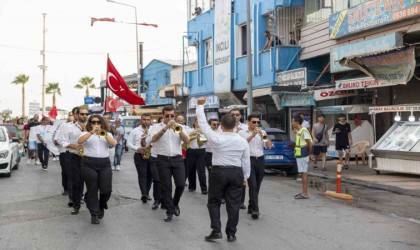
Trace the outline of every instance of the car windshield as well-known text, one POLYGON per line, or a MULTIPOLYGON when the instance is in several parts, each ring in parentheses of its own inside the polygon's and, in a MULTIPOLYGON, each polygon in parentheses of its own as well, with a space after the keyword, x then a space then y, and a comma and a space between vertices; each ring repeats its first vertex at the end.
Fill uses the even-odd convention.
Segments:
POLYGON ((124 119, 121 121, 121 125, 127 128, 132 128, 138 123, 139 119, 124 119))
POLYGON ((15 126, 11 125, 7 125, 4 127, 6 127, 9 133, 16 133, 17 131, 15 126))
POLYGON ((6 141, 6 137, 3 129, 0 129, 0 141, 6 141))
POLYGON ((268 136, 271 141, 285 141, 289 140, 287 134, 283 133, 275 132, 267 132, 268 136))

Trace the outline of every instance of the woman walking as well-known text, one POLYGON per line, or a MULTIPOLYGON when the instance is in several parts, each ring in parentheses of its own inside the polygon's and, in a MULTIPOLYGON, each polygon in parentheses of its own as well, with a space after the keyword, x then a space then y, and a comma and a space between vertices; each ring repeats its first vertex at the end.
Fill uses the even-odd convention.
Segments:
POLYGON ((111 163, 109 157, 109 147, 115 147, 116 142, 112 135, 105 132, 109 130, 108 125, 100 115, 93 115, 89 117, 86 127, 86 132, 82 133, 78 140, 78 143, 83 145, 84 149, 80 154, 83 153, 81 174, 86 184, 87 190, 85 197, 86 205, 90 212, 92 224, 100 224, 99 219, 104 218, 104 209, 108 209, 107 202, 111 196, 112 188, 112 176, 111 163), (98 190, 99 192, 99 199, 98 196, 98 190))

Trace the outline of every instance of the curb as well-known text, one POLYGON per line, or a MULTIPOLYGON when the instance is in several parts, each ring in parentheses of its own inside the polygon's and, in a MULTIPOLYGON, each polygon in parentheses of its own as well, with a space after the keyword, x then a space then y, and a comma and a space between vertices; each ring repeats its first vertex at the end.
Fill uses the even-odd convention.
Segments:
MULTIPOLYGON (((416 190, 412 190, 400 188, 398 187, 381 184, 364 181, 350 178, 342 177, 342 182, 363 186, 375 189, 388 191, 400 194, 413 196, 420 197, 420 191, 416 190)), ((334 180, 335 182, 336 177, 334 176, 330 176, 322 174, 312 173, 314 172, 308 172, 308 175, 312 177, 316 177, 318 178, 330 180, 334 180)))

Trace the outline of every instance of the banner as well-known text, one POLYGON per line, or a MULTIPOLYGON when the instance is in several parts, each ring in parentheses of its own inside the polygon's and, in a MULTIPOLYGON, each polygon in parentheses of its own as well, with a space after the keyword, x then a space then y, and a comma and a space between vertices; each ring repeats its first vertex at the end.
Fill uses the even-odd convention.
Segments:
POLYGON ((333 99, 342 98, 346 97, 357 96, 358 94, 359 93, 355 90, 338 90, 334 88, 329 88, 327 89, 315 90, 314 93, 314 97, 315 101, 319 101, 333 99))
POLYGON ((230 45, 231 41, 231 1, 223 0, 215 0, 214 35, 214 78, 214 94, 222 93, 226 93, 231 91, 231 49, 230 45))
POLYGON ((283 107, 290 107, 309 106, 314 106, 315 104, 314 99, 312 95, 308 93, 298 93, 300 92, 294 93, 291 92, 287 93, 280 93, 280 97, 281 101, 280 105, 283 107))
POLYGON ((384 87, 397 85, 384 82, 381 82, 370 77, 363 77, 365 78, 360 78, 336 81, 336 89, 339 90, 363 89, 371 88, 384 87))
POLYGON ((413 77, 416 64, 414 47, 407 47, 405 48, 399 48, 384 52, 363 56, 364 55, 345 58, 339 61, 341 65, 350 67, 361 71, 384 84, 405 84, 413 77))
POLYGON ((420 2, 417 0, 376 0, 372 1, 368 1, 339 12, 332 14, 329 19, 329 29, 330 39, 337 39, 352 34, 382 26, 392 23, 407 19, 415 18, 420 16, 420 2))
POLYGON ((130 104, 135 105, 145 105, 145 101, 138 95, 129 89, 123 77, 121 76, 112 63, 109 57, 108 56, 107 65, 107 74, 106 83, 108 88, 116 95, 130 104))
POLYGON ((307 85, 307 77, 306 68, 301 68, 293 70, 278 73, 277 76, 277 81, 276 81, 279 86, 300 86, 304 89, 307 85))
POLYGON ((420 106, 418 105, 410 105, 412 106, 406 105, 395 105, 393 106, 389 106, 369 107, 369 114, 383 113, 386 112, 401 112, 420 111, 420 106))

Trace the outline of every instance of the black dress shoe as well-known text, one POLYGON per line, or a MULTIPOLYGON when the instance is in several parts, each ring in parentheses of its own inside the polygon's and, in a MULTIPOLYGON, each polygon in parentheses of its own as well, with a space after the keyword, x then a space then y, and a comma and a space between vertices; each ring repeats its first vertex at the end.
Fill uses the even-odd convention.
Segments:
POLYGON ((180 210, 179 206, 175 206, 174 213, 175 216, 179 216, 180 214, 180 210))
POLYGON ((259 213, 258 211, 253 211, 251 217, 254 219, 258 219, 260 214, 259 213))
POLYGON ((208 191, 202 191, 203 196, 204 195, 207 195, 208 193, 208 191))
POLYGON ((148 202, 147 201, 147 196, 141 196, 141 201, 144 203, 148 202))
POLYGON ((71 212, 72 215, 77 215, 79 212, 80 207, 73 207, 73 210, 71 212))
POLYGON ((73 202, 71 201, 69 201, 68 204, 69 207, 73 207, 73 202))
POLYGON ((152 209, 155 210, 159 207, 159 202, 154 202, 153 206, 152 204, 152 209))
POLYGON ((104 217, 104 209, 102 208, 101 207, 98 214, 98 218, 101 219, 105 218, 104 217))
POLYGON ((98 216, 92 216, 91 219, 91 224, 100 224, 100 222, 98 216))
POLYGON ((171 222, 173 217, 173 215, 167 215, 167 218, 164 219, 165 222, 171 222))
POLYGON ((227 237, 227 241, 229 242, 233 242, 236 241, 236 236, 234 235, 230 235, 227 237))
POLYGON ((206 236, 205 235, 205 240, 208 241, 212 241, 217 239, 221 239, 222 237, 222 233, 218 233, 212 232, 210 235, 206 236))
POLYGON ((243 203, 240 205, 240 209, 246 209, 246 207, 243 203))

